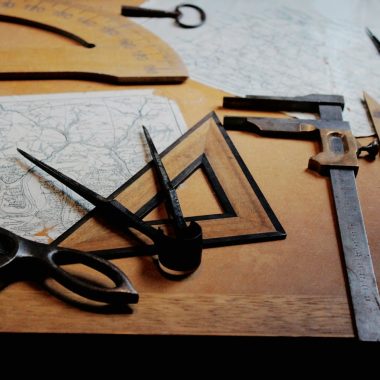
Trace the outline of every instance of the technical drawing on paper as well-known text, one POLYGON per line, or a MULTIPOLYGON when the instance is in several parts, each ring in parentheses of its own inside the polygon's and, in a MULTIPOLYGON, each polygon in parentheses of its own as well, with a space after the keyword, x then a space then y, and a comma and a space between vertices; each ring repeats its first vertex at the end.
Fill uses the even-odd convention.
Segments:
MULTIPOLYGON (((366 34, 365 27, 371 27, 375 34, 380 34, 378 27, 377 17, 380 11, 380 2, 372 0, 337 0, 333 2, 326 0, 248 0, 229 0, 211 1, 190 1, 200 6, 207 12, 206 24, 196 29, 186 30, 165 19, 135 19, 170 44, 181 56, 188 68, 191 78, 206 84, 240 96, 251 95, 298 96, 314 93, 344 95, 346 105, 343 118, 349 121, 355 135, 359 136, 368 135, 373 132, 361 101, 363 90, 371 92, 375 98, 380 98, 380 88, 375 84, 380 83, 379 55, 366 34)), ((174 0, 152 0, 144 3, 145 7, 173 9, 178 2, 174 0)))
POLYGON ((0 226, 35 241, 48 242, 55 239, 74 224, 92 208, 90 204, 68 189, 26 160, 15 149, 20 148, 104 196, 108 196, 121 186, 149 160, 142 132, 142 124, 148 128, 160 152, 181 136, 186 129, 181 113, 175 103, 166 98, 153 95, 151 91, 114 91, 100 92, 0 97, 0 226))

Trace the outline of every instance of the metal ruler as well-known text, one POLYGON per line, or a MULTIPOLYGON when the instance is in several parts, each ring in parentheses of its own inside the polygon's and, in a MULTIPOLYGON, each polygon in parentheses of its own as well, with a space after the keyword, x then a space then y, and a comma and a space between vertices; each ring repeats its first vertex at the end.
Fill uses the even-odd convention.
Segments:
POLYGON ((346 269, 355 319, 357 332, 359 339, 365 341, 380 341, 380 299, 366 232, 355 182, 355 176, 352 170, 347 170, 330 169, 330 175, 333 192, 336 211, 339 227, 346 269))

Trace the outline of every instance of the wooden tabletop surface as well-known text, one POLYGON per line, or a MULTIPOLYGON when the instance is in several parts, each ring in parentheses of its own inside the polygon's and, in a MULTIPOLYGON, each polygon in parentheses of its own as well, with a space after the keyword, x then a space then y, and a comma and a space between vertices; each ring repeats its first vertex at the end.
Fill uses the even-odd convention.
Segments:
MULTIPOLYGON (((287 233, 285 240, 209 249, 205 250, 201 267, 196 273, 182 281, 170 281, 159 274, 150 258, 122 258, 112 261, 126 272, 140 294, 140 302, 124 312, 100 313, 88 307, 77 308, 75 304, 62 301, 34 283, 22 282, 13 284, 0 291, 0 332, 23 332, 198 335, 350 337, 354 336, 343 266, 329 180, 306 169, 308 158, 319 151, 318 142, 266 138, 241 132, 228 133, 287 233)), ((12 95, 143 88, 153 88, 156 94, 167 96, 177 102, 189 128, 210 111, 216 111, 220 118, 238 113, 221 109, 223 92, 189 80, 181 84, 138 86, 115 85, 77 80, 42 80, 38 81, 0 81, 0 95, 12 95)), ((380 206, 380 159, 371 163, 361 160, 357 183, 376 274, 380 282, 380 251, 378 210, 380 206)), ((197 178, 182 190, 185 211, 203 199, 196 190, 201 184, 202 178, 197 178)), ((62 245, 84 249, 96 248, 76 231, 62 245)), ((119 14, 122 1, 113 0, 105 2, 92 0, 91 4, 97 3, 108 11, 119 14)), ((31 31, 29 37, 33 42, 30 47, 38 46, 39 40, 45 38, 42 31, 31 31)), ((0 28, 2 33, 11 33, 16 26, 2 24, 0 28)), ((110 230, 109 240, 117 239, 110 230)), ((25 35, 20 34, 14 38, 24 39, 25 35)))

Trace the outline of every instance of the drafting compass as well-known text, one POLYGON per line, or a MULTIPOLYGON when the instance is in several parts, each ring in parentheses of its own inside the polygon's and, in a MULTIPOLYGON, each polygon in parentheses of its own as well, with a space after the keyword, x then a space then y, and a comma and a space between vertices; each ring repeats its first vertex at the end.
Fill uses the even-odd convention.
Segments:
POLYGON ((200 266, 202 251, 202 231, 200 226, 194 222, 187 226, 182 216, 175 190, 171 185, 168 177, 162 177, 161 173, 166 172, 159 158, 152 141, 147 131, 145 131, 152 153, 154 163, 160 178, 161 186, 164 188, 167 202, 170 204, 176 233, 174 238, 164 234, 162 230, 153 227, 143 221, 135 214, 116 200, 108 200, 95 192, 72 179, 20 149, 17 149, 23 156, 82 197, 96 206, 104 219, 120 230, 130 234, 130 227, 143 234, 154 243, 154 254, 158 257, 158 261, 161 268, 165 272, 172 275, 186 275, 195 271, 200 266))

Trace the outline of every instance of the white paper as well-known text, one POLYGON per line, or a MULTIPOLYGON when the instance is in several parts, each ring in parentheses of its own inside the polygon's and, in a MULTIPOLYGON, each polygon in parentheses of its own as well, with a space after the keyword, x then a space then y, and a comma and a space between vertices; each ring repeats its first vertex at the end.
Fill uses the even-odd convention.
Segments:
POLYGON ((54 240, 87 213, 93 207, 77 195, 64 187, 57 181, 39 169, 33 169, 34 165, 22 157, 15 149, 20 148, 86 186, 104 196, 108 196, 121 186, 150 160, 142 130, 142 125, 147 126, 157 147, 160 152, 177 139, 186 129, 185 123, 179 110, 175 103, 167 98, 153 95, 151 91, 114 91, 110 92, 96 92, 0 97, 0 226, 32 240, 44 242, 54 240))
MULTIPOLYGON (((336 94, 345 96, 344 119, 349 121, 356 136, 372 135, 373 130, 361 101, 364 90, 380 100, 380 57, 364 28, 369 27, 375 35, 380 36, 380 26, 378 22, 380 11, 380 0, 225 0, 211 1, 188 1, 203 8, 207 15, 206 23, 201 27, 194 29, 181 29, 168 19, 135 19, 169 43, 180 55, 189 69, 190 77, 196 80, 239 96, 252 95, 299 96, 314 93, 336 94)), ((178 4, 177 0, 151 0, 142 6, 170 10, 178 4)))

